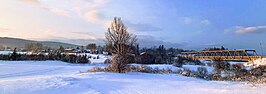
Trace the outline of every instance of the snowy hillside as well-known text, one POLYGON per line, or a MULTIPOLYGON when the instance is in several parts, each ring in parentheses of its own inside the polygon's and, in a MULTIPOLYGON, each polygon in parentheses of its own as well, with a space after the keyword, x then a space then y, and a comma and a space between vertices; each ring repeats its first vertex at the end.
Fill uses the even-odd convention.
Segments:
POLYGON ((174 74, 156 74, 134 73, 127 73, 123 74, 113 73, 106 73, 102 72, 96 73, 80 73, 80 71, 85 71, 95 66, 104 67, 105 65, 101 64, 95 65, 81 64, 75 65, 58 61, 0 61, 0 94, 182 94, 247 94, 256 94, 263 93, 266 89, 266 85, 254 85, 245 83, 233 82, 226 82, 208 81, 192 78, 190 78, 174 74))

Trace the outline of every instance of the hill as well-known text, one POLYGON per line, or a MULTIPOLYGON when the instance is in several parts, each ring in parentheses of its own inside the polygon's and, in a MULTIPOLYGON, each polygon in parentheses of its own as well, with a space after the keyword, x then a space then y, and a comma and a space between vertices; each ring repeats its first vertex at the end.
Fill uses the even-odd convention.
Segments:
POLYGON ((62 46, 66 48, 71 48, 79 46, 77 45, 66 43, 61 42, 47 41, 41 41, 29 40, 17 38, 1 37, 0 38, 0 46, 3 47, 11 47, 12 49, 16 47, 17 48, 24 48, 26 44, 33 43, 40 43, 44 45, 42 46, 54 48, 59 48, 57 47, 62 46))

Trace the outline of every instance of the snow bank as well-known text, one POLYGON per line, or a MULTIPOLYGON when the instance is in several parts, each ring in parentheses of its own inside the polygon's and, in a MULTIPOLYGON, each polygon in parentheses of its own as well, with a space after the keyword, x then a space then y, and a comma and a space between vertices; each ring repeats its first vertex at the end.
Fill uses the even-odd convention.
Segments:
POLYGON ((91 62, 91 64, 103 64, 106 59, 111 59, 111 56, 108 56, 100 54, 98 55, 94 54, 90 54, 91 57, 93 57, 89 59, 91 62), (98 57, 98 58, 97 59, 97 57, 98 57))
POLYGON ((200 67, 203 67, 207 69, 208 73, 213 73, 211 72, 215 69, 212 67, 208 66, 194 65, 185 65, 181 66, 185 69, 188 69, 192 71, 198 71, 196 70, 200 67))
MULTIPOLYGON (((213 73, 211 72, 215 69, 212 67, 208 66, 194 65, 184 65, 181 67, 177 67, 172 65, 166 64, 147 64, 144 66, 146 66, 150 67, 154 69, 155 68, 157 68, 161 70, 164 69, 169 69, 173 71, 177 71, 181 69, 181 70, 186 69, 193 71, 197 71, 198 67, 202 67, 206 68, 208 73, 213 73)), ((132 64, 130 65, 137 66, 141 66, 141 64, 132 64)))
POLYGON ((266 58, 260 58, 262 59, 258 59, 250 62, 245 63, 244 65, 248 67, 252 67, 255 68, 259 66, 266 65, 266 58))
POLYGON ((0 51, 0 55, 8 55, 13 53, 13 51, 0 51))

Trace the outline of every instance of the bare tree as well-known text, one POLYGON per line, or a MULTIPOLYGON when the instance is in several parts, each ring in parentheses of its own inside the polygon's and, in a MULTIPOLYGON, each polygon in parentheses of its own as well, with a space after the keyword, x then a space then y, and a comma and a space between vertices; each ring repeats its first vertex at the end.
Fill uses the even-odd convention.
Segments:
POLYGON ((131 34, 129 34, 128 30, 127 32, 127 28, 122 21, 121 18, 117 18, 116 16, 111 24, 110 28, 108 28, 106 35, 105 33, 106 41, 106 45, 110 53, 111 52, 113 55, 112 66, 112 70, 115 72, 120 72, 118 73, 125 72, 125 69, 129 61, 128 58, 130 56, 135 44, 136 44, 136 40, 137 40, 135 35, 131 34))
POLYGON ((25 49, 30 52, 39 52, 44 48, 42 44, 40 43, 30 43, 25 45, 25 49))
POLYGON ((91 50, 91 53, 94 53, 97 47, 96 44, 92 43, 93 44, 88 44, 86 47, 86 48, 91 50))

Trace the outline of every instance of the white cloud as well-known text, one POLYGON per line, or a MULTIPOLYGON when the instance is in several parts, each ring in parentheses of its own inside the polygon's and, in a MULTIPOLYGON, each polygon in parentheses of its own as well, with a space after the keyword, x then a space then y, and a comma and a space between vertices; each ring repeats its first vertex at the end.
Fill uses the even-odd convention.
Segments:
POLYGON ((39 8, 46 9, 49 11, 58 15, 64 16, 77 15, 81 18, 91 23, 98 23, 105 24, 108 22, 105 18, 104 20, 104 14, 99 11, 110 1, 108 0, 72 0, 58 1, 54 2, 59 4, 48 5, 50 4, 45 4, 45 1, 41 2, 37 0, 19 0, 24 2, 26 2, 25 3, 33 5, 39 8), (65 4, 65 6, 59 5, 61 4, 65 4))
POLYGON ((201 24, 206 25, 210 25, 212 23, 207 19, 200 21, 201 24))
POLYGON ((105 21, 98 12, 93 10, 94 11, 89 11, 84 14, 84 18, 89 22, 94 23, 103 23, 105 21))
POLYGON ((70 16, 69 12, 68 11, 57 8, 51 8, 50 11, 59 15, 66 16, 70 16))
POLYGON ((200 19, 188 17, 184 17, 182 20, 183 23, 189 25, 193 24, 196 25, 210 25, 211 23, 211 21, 207 19, 200 19))
POLYGON ((266 26, 256 26, 250 27, 236 26, 234 32, 237 34, 242 34, 255 33, 266 32, 266 26))

